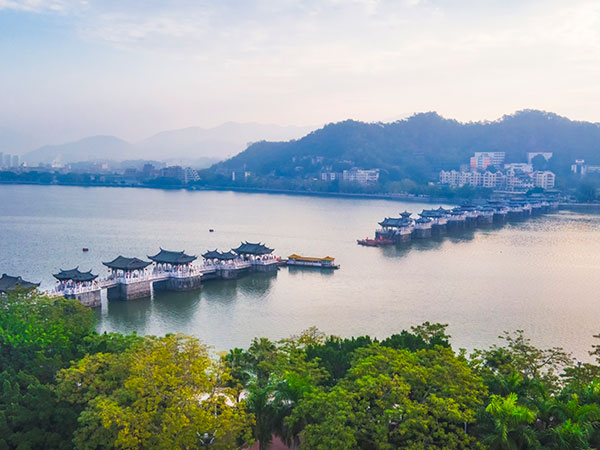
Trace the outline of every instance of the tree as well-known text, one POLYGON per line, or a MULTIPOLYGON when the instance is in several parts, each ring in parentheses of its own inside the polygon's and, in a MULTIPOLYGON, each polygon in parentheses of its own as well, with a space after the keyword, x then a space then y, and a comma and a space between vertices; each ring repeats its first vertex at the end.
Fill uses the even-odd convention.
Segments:
POLYGON ((482 405, 486 391, 480 378, 473 374, 465 360, 455 356, 450 349, 439 346, 433 349, 414 352, 383 347, 377 343, 357 350, 350 369, 342 380, 329 391, 321 388, 306 395, 292 414, 291 421, 301 421, 306 424, 303 433, 303 448, 312 449, 324 448, 326 442, 349 442, 347 448, 383 449, 388 448, 468 448, 476 443, 474 437, 468 434, 467 425, 474 422, 477 408, 482 405))
POLYGON ((540 447, 533 429, 528 426, 535 420, 535 412, 526 407, 517 404, 518 398, 516 394, 512 393, 505 397, 494 395, 490 397, 490 402, 485 410, 491 419, 491 427, 488 428, 483 441, 487 444, 490 450, 509 450, 530 449, 540 447))
MULTIPOLYGON (((550 393, 557 392, 560 386, 559 372, 572 365, 572 358, 560 347, 555 347, 548 349, 539 349, 531 344, 530 339, 526 338, 522 329, 512 333, 505 332, 500 338, 505 342, 504 346, 493 345, 489 350, 475 351, 471 357, 472 366, 476 368, 490 386, 495 387, 507 382, 518 383, 522 387, 529 386, 532 390, 521 393, 528 396, 527 401, 537 398, 541 388, 550 393)), ((492 393, 504 394, 507 392, 500 389, 492 389, 492 393)))
POLYGON ((59 390, 66 401, 86 406, 79 419, 81 425, 75 436, 75 446, 82 449, 105 448, 141 449, 145 448, 168 449, 185 449, 198 447, 198 434, 214 433, 215 439, 211 448, 220 449, 234 448, 248 440, 251 420, 242 403, 237 403, 237 394, 225 385, 230 376, 220 364, 211 359, 206 348, 193 338, 177 335, 169 335, 163 338, 147 337, 139 344, 120 354, 98 354, 86 357, 73 367, 62 371, 59 376, 59 390))
POLYGON ((74 300, 47 297, 35 292, 29 293, 21 291, 0 298, 0 448, 31 448, 60 449, 71 448, 72 435, 77 425, 77 412, 57 398, 54 388, 56 371, 69 365, 71 361, 80 358, 84 353, 83 349, 86 338, 93 334, 94 316, 93 312, 74 300))
POLYGON ((548 166, 548 162, 544 156, 537 154, 532 160, 532 166, 534 171, 540 171, 547 170, 548 166))
POLYGON ((325 374, 316 361, 307 361, 305 347, 322 343, 325 336, 313 327, 299 335, 275 343, 265 338, 254 339, 247 352, 237 349, 228 353, 223 359, 234 376, 232 382, 239 387, 246 388, 248 393, 247 402, 249 409, 255 417, 254 435, 261 449, 267 449, 274 433, 278 434, 286 443, 298 446, 299 424, 290 424, 287 419, 300 399, 309 392, 325 378, 325 374))

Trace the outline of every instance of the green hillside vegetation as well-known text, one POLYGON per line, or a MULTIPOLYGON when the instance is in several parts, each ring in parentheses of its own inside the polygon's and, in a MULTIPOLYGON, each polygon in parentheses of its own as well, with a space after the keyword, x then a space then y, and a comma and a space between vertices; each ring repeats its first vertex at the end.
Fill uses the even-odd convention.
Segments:
POLYGON ((370 190, 374 192, 407 192, 430 193, 417 187, 438 179, 439 170, 457 169, 467 162, 474 152, 489 151, 506 151, 506 162, 525 162, 527 152, 553 152, 554 156, 547 165, 538 168, 553 170, 561 178, 568 177, 571 163, 576 159, 585 159, 588 164, 600 164, 600 126, 594 123, 573 121, 555 114, 532 110, 524 110, 495 121, 463 123, 441 117, 435 112, 416 114, 407 119, 389 123, 365 123, 350 120, 325 126, 300 139, 287 142, 256 142, 238 155, 214 166, 202 174, 206 184, 232 185, 230 171, 249 171, 253 176, 244 184, 262 187, 339 191, 349 190, 360 191, 358 185, 351 189, 346 189, 335 182, 325 184, 319 181, 322 170, 338 172, 354 167, 381 169, 379 186, 370 190))
POLYGON ((246 350, 237 348, 218 356, 195 338, 177 334, 161 337, 95 333, 94 313, 73 300, 15 293, 0 300, 0 449, 198 449, 243 449, 257 441, 263 450, 276 435, 294 449, 583 449, 600 447, 600 346, 591 349, 597 363, 576 365, 561 348, 538 349, 519 331, 503 335, 498 345, 469 354, 452 349, 445 325, 425 323, 382 340, 365 336, 350 338, 327 336, 315 329, 276 342, 257 337, 246 350))

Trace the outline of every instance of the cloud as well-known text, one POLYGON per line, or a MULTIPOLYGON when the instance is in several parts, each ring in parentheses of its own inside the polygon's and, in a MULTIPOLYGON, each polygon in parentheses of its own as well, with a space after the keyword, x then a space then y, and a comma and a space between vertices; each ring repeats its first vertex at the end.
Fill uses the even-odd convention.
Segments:
POLYGON ((71 117, 96 114, 112 117, 104 111, 123 110, 123 98, 130 109, 120 118, 140 114, 139 124, 167 121, 195 125, 200 120, 253 120, 310 123, 353 117, 375 120, 396 115, 398 111, 439 109, 441 113, 464 120, 490 118, 524 107, 539 107, 567 114, 574 110, 600 115, 600 98, 596 80, 600 71, 600 3, 592 0, 323 0, 46 0, 0 0, 0 19, 4 10, 43 19, 43 32, 59 36, 77 44, 60 54, 63 46, 26 36, 49 61, 43 65, 26 51, 11 50, 14 77, 0 86, 0 94, 10 95, 18 108, 27 97, 32 108, 46 97, 56 104, 71 104, 71 117), (20 87, 26 77, 37 90, 35 95, 20 87), (42 78, 51 64, 57 76, 42 78), (24 61, 30 70, 18 73, 24 61), (86 104, 102 105, 90 112, 86 104), (588 91, 591 98, 580 101, 588 91))
POLYGON ((56 12, 61 11, 65 11, 74 5, 79 6, 86 4, 88 1, 57 0, 0 0, 0 10, 8 10, 41 13, 47 11, 52 11, 56 12))

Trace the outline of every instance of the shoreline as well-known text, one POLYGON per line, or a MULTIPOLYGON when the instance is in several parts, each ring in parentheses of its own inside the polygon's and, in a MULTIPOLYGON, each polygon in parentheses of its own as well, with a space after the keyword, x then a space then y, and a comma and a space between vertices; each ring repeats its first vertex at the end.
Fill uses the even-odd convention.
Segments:
MULTIPOLYGON (((466 201, 482 201, 486 198, 440 197, 433 197, 426 195, 421 195, 382 193, 375 194, 361 193, 329 192, 307 191, 267 188, 259 188, 212 186, 163 186, 159 187, 153 186, 128 184, 124 185, 106 184, 58 183, 13 182, 0 181, 0 185, 53 186, 80 187, 92 188, 96 187, 111 188, 129 188, 148 189, 168 191, 178 190, 216 192, 232 192, 284 195, 297 196, 360 199, 387 200, 391 201, 433 204, 437 203, 456 204, 466 201)), ((559 208, 600 208, 600 203, 572 203, 560 202, 559 208)))
POLYGON ((16 182, 12 182, 0 181, 0 186, 5 185, 55 186, 81 187, 128 188, 132 188, 162 190, 170 191, 175 190, 221 192, 257 193, 302 196, 369 199, 430 203, 455 203, 470 199, 460 198, 430 197, 426 195, 420 196, 405 194, 379 193, 381 194, 355 193, 333 192, 305 191, 281 189, 265 188, 226 187, 216 186, 165 186, 157 187, 153 186, 129 184, 121 185, 110 184, 54 183, 16 182))

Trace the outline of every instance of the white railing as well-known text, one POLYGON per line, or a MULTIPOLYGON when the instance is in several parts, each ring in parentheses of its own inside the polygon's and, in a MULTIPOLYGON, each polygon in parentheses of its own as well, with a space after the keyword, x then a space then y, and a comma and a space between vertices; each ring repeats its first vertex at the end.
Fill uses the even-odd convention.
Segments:
POLYGON ((264 259, 255 259, 250 261, 249 260, 250 264, 257 265, 266 265, 277 264, 278 262, 277 258, 272 257, 268 257, 264 259))
POLYGON ((91 292, 101 289, 100 283, 95 283, 87 285, 58 285, 53 289, 53 293, 60 295, 72 295, 84 293, 91 292))

